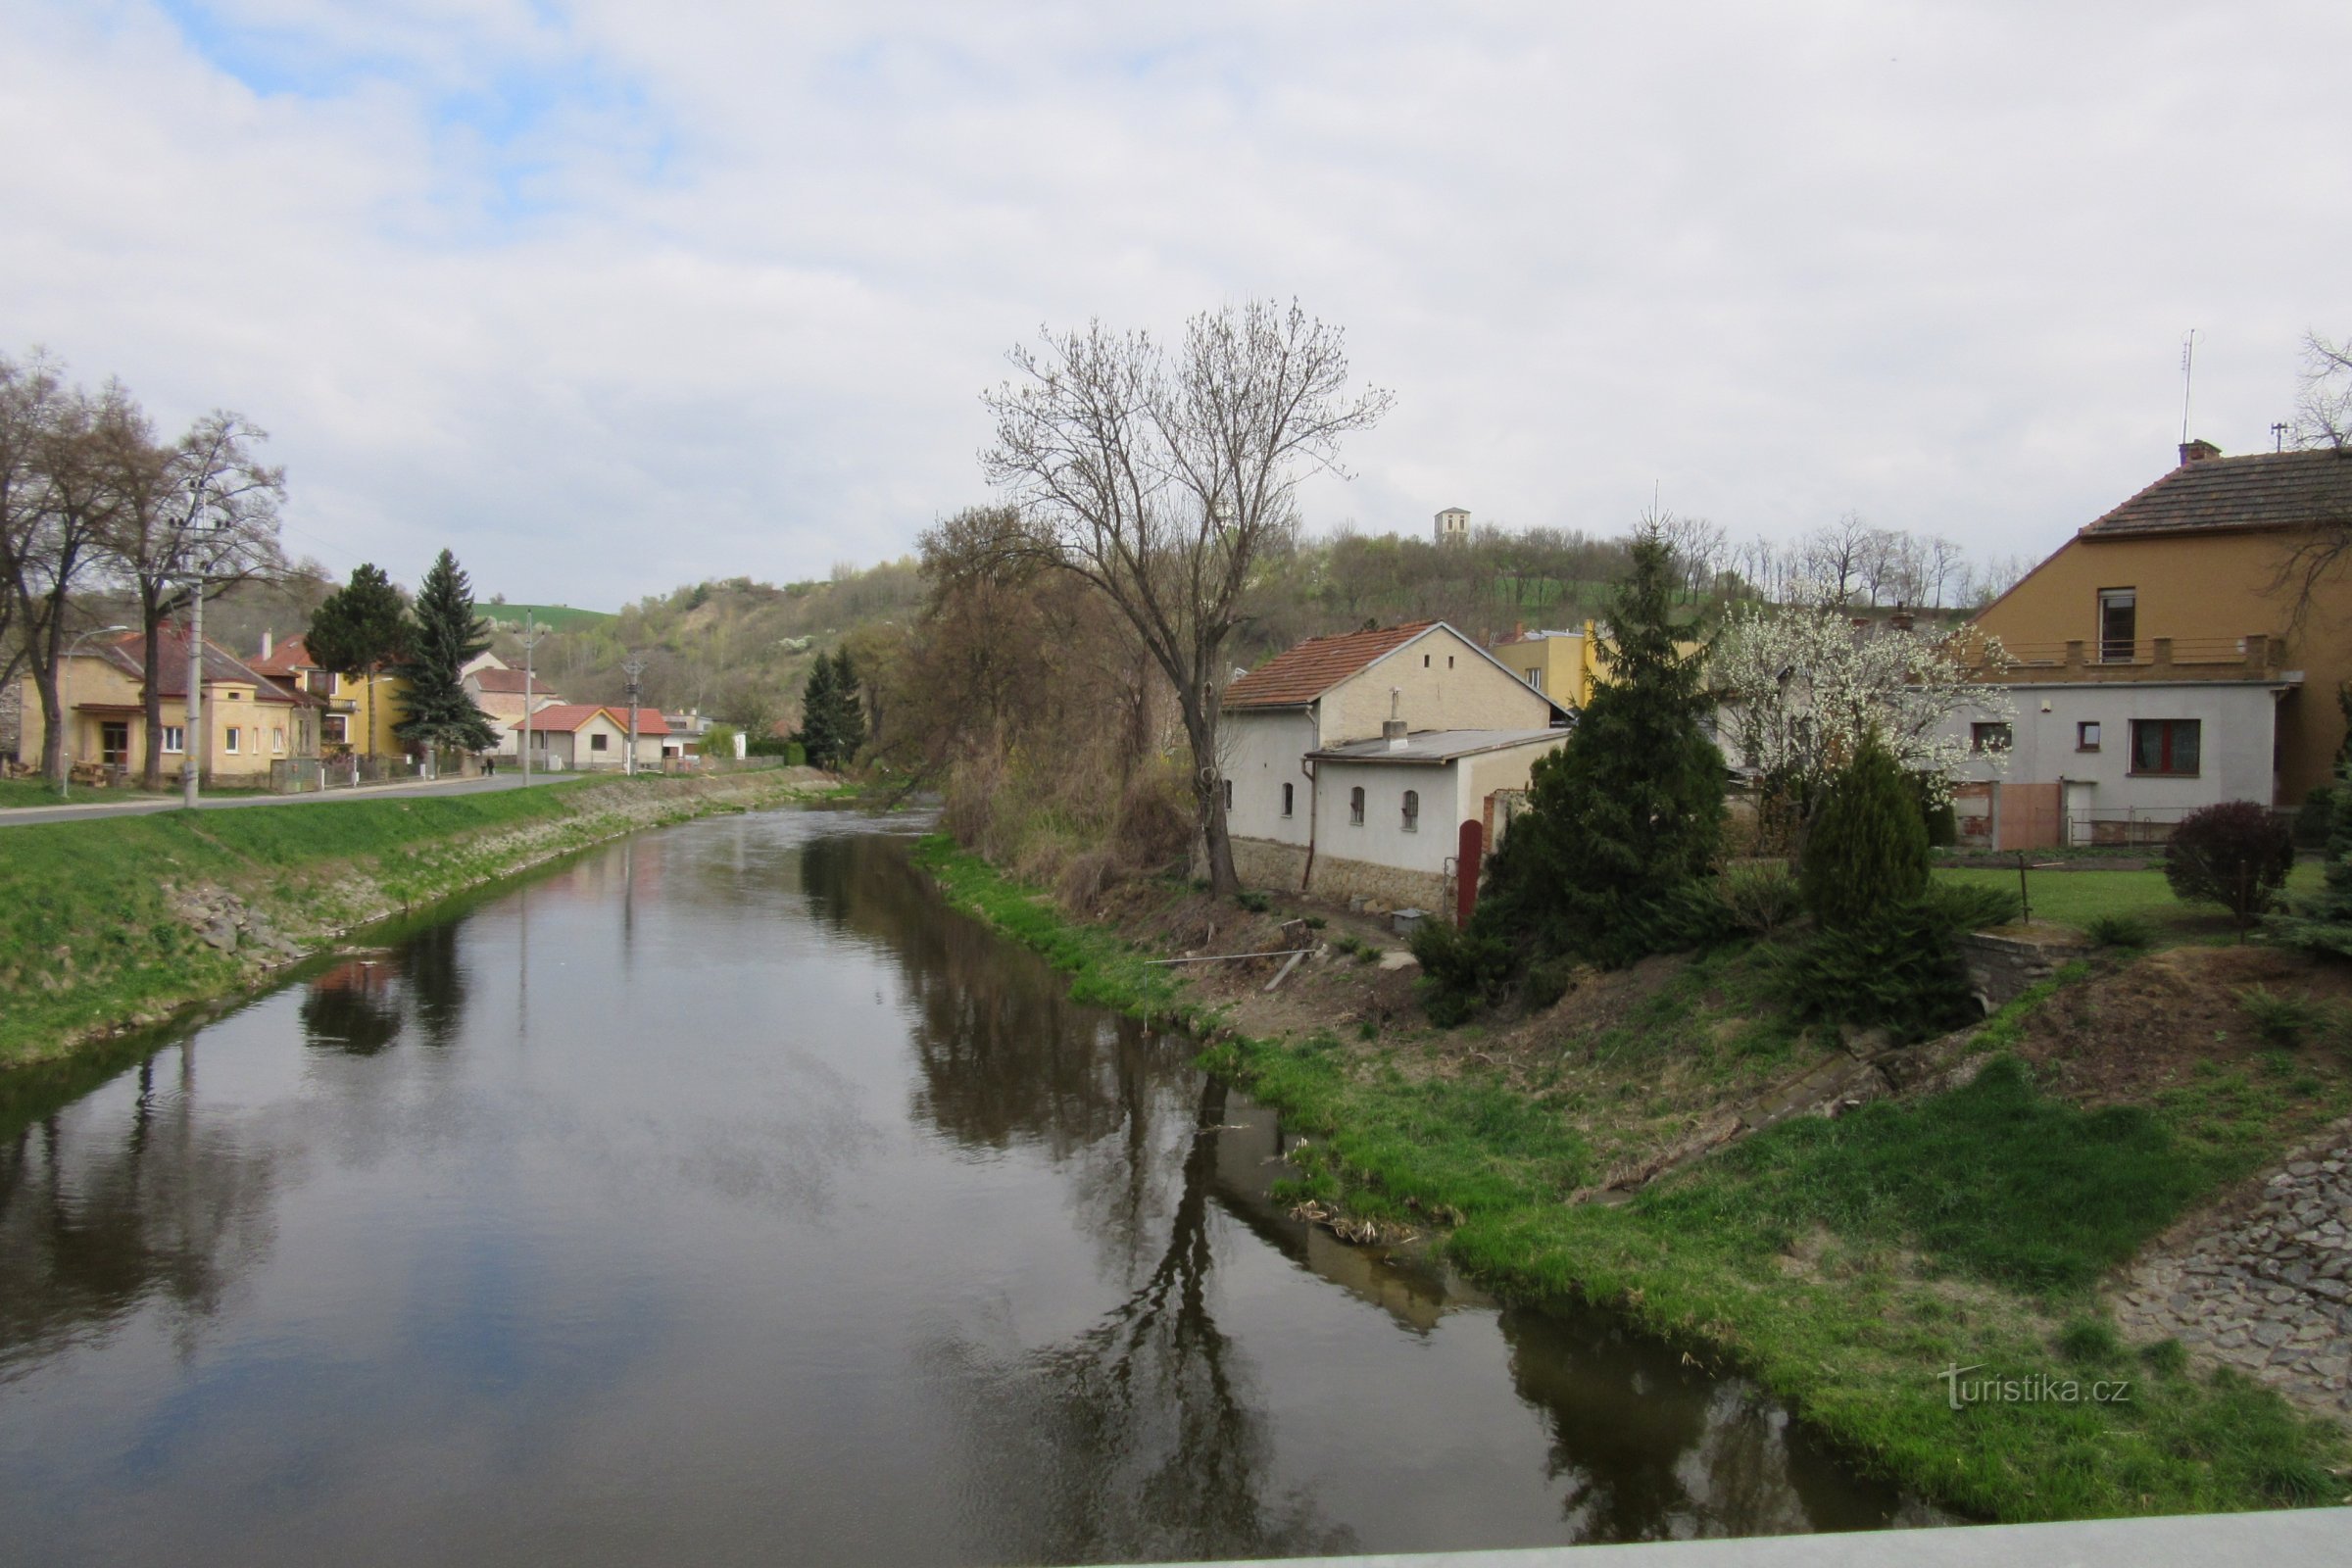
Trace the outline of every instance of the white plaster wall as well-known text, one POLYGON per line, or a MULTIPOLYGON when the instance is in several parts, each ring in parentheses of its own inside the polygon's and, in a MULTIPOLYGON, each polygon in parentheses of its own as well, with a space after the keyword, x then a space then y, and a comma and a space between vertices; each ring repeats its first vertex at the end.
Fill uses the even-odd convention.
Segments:
POLYGON ((1542 728, 1551 723, 1551 708, 1544 698, 1449 629, 1441 626, 1388 655, 1326 693, 1321 700, 1321 744, 1326 747, 1378 738, 1390 713, 1392 687, 1400 692, 1401 715, 1411 730, 1542 728))
POLYGON ((1319 763, 1320 809, 1317 853, 1373 864, 1436 873, 1444 872, 1446 859, 1455 852, 1458 817, 1448 813, 1458 808, 1458 765, 1337 762, 1319 763), (1406 833, 1401 826, 1402 795, 1407 788, 1421 792, 1420 830, 1406 833), (1358 827, 1349 821, 1350 789, 1360 786, 1366 791, 1365 822, 1358 827))
MULTIPOLYGON (((2091 810, 2186 809, 2237 799, 2274 804, 2278 694, 2249 684, 2117 682, 2082 686, 2020 686, 2012 689, 2017 710, 2011 721, 2013 743, 2006 770, 1973 760, 1964 778, 2014 783, 2084 782, 2087 792, 2068 791, 2070 798, 2091 810), (2131 773, 2131 724, 2133 719, 2197 719, 2202 725, 2200 770, 2196 777, 2135 776, 2131 773), (2077 748, 2077 725, 2087 720, 2101 724, 2100 750, 2087 753, 2077 748)), ((1949 731, 1964 739, 1984 713, 1966 710, 1954 719, 1949 731)))
POLYGON ((1309 710, 1286 710, 1269 711, 1240 711, 1223 714, 1220 727, 1221 772, 1233 782, 1233 804, 1228 815, 1229 832, 1235 836, 1303 846, 1308 842, 1309 781, 1300 764, 1306 753, 1315 749, 1316 722, 1309 710), (1282 785, 1294 784, 1294 814, 1287 818, 1281 816, 1282 785))

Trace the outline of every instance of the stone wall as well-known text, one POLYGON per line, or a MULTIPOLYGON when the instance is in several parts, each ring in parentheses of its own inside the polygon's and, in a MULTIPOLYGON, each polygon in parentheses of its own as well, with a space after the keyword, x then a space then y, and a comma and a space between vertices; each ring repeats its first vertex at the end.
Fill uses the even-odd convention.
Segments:
POLYGON ((1963 935, 1958 941, 1974 993, 1988 1014, 2034 985, 2052 977, 2061 965, 2087 953, 2087 944, 2077 936, 2027 937, 1982 932, 1963 935))
MULTIPOLYGON (((1439 914, 1450 909, 1445 875, 1377 864, 1319 853, 1314 859, 1312 881, 1307 893, 1336 903, 1358 897, 1390 908, 1419 907, 1439 914)), ((1236 836, 1231 840, 1238 878, 1246 888, 1297 894, 1306 867, 1306 852, 1302 847, 1236 836)))

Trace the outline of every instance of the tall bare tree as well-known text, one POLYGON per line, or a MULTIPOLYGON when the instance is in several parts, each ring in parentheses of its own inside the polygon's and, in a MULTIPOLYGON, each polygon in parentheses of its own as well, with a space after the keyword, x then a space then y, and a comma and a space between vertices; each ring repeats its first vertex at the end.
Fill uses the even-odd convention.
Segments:
POLYGON ((215 586, 284 574, 287 567, 278 537, 278 509, 284 494, 283 469, 263 465, 255 453, 268 434, 234 412, 217 410, 199 419, 172 447, 158 446, 143 416, 125 426, 114 445, 121 504, 106 545, 113 569, 139 597, 146 748, 142 765, 143 788, 162 788, 161 629, 168 619, 188 607, 200 583, 215 586))
MULTIPOLYGON (((36 386, 24 388, 28 464, 22 504, 11 498, 7 542, 0 546, 0 569, 5 569, 24 663, 32 675, 44 721, 42 769, 53 785, 63 786, 68 762, 60 686, 63 661, 72 650, 66 631, 73 598, 99 563, 101 546, 122 505, 118 476, 110 456, 138 417, 135 405, 121 384, 110 381, 94 396, 78 388, 66 389, 52 378, 45 397, 36 386)), ((43 379, 37 361, 32 380, 43 379)))
POLYGON ((1144 332, 1112 332, 1098 321, 1011 351, 1014 377, 983 395, 996 423, 994 442, 981 454, 985 473, 1020 507, 1031 550, 1097 586, 1118 608, 1175 691, 1194 766, 1192 790, 1212 891, 1222 897, 1239 891, 1217 774, 1219 701, 1227 669, 1224 653, 1255 562, 1295 534, 1297 486, 1312 470, 1338 471, 1342 439, 1378 422, 1395 401, 1385 389, 1351 390, 1342 329, 1308 317, 1297 303, 1252 302, 1195 316, 1173 355, 1144 332))
POLYGON ((24 363, 0 354, 0 682, 12 681, 25 661, 26 652, 16 585, 25 574, 24 561, 34 549, 49 498, 42 449, 66 393, 58 366, 38 352, 24 363))

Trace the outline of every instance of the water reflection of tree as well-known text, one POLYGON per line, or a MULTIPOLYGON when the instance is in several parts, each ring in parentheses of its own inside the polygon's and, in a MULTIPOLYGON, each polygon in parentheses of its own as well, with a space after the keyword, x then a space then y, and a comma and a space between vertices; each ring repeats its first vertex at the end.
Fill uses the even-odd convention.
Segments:
POLYGON ((425 928, 392 951, 345 959, 309 980, 298 1013, 306 1045, 357 1055, 374 1055, 395 1042, 412 1016, 425 1044, 445 1049, 461 1037, 468 1004, 468 978, 462 953, 462 922, 452 920, 425 928))
MULTIPOLYGON (((1009 1538, 991 1541, 992 1551, 1014 1558, 1073 1562, 1301 1555, 1351 1550, 1351 1533, 1323 1520, 1309 1497, 1267 1495, 1272 1457, 1263 1414, 1251 1407, 1245 1365, 1209 1308, 1212 1135, 1192 1138, 1165 1246, 1132 1291, 1090 1328, 1066 1343, 1022 1355, 1009 1367, 988 1365, 977 1348, 957 1345, 942 1354, 955 1367, 959 1415, 971 1428, 963 1445, 987 1492, 1022 1498, 1019 1507, 989 1509, 992 1522, 1009 1538)), ((1201 1088, 1195 1132, 1216 1128, 1224 1115, 1225 1089, 1210 1079, 1201 1088)))
POLYGON ((185 1043, 136 1068, 126 1108, 110 1091, 14 1130, 0 1150, 0 1373, 47 1351, 70 1337, 120 1319, 144 1302, 160 1298, 187 1310, 182 1325, 214 1309, 223 1289, 262 1250, 275 1159, 217 1124, 207 1127, 196 1111, 192 1046, 185 1043))
POLYGON ((1720 1381, 1663 1345, 1633 1335, 1601 1314, 1509 1310, 1501 1318, 1516 1386, 1550 1428, 1549 1474, 1565 1484, 1562 1512, 1579 1542, 1622 1542, 1881 1527, 1898 1521, 1901 1500, 1891 1490, 1863 1484, 1842 1471, 1785 1417, 1739 1381, 1720 1381))

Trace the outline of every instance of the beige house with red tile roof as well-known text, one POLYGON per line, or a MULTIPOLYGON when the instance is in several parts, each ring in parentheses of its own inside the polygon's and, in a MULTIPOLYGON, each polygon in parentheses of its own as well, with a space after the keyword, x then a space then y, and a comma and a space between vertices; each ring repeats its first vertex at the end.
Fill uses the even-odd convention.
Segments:
MULTIPOLYGON (((493 656, 486 654, 477 657, 465 670, 463 687, 492 721, 500 736, 499 757, 519 756, 519 735, 524 714, 526 672, 509 667, 493 656)), ((527 677, 529 710, 535 712, 565 702, 544 677, 533 674, 527 677)))
MULTIPOLYGON (((629 711, 625 706, 556 704, 534 712, 527 721, 533 741, 531 765, 553 771, 569 770, 621 769, 628 765, 629 711)), ((668 724, 658 709, 638 708, 636 766, 641 769, 660 769, 663 741, 669 734, 668 724)))
POLYGON ((1309 639, 1232 682, 1221 699, 1220 765, 1237 869, 1246 885, 1309 891, 1333 898, 1359 895, 1395 906, 1446 909, 1462 874, 1463 824, 1477 824, 1477 855, 1493 844, 1495 796, 1526 789, 1534 760, 1563 744, 1570 712, 1446 623, 1431 621, 1309 639))

